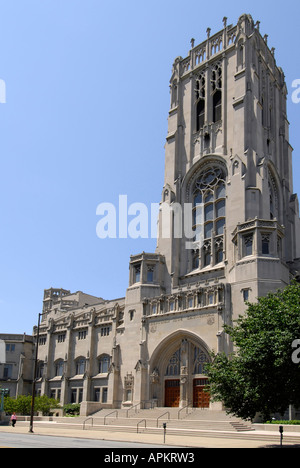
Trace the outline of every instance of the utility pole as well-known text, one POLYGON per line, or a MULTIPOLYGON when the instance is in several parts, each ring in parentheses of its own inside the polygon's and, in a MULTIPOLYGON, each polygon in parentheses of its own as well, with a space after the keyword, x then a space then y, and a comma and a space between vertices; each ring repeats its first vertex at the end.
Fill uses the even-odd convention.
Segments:
POLYGON ((32 387, 32 398, 31 407, 30 424, 29 433, 33 433, 33 427, 34 409, 35 397, 36 389, 37 369, 38 354, 39 340, 40 324, 40 320, 43 315, 43 313, 39 313, 38 318, 38 323, 36 339, 35 355, 34 366, 33 384, 32 387))

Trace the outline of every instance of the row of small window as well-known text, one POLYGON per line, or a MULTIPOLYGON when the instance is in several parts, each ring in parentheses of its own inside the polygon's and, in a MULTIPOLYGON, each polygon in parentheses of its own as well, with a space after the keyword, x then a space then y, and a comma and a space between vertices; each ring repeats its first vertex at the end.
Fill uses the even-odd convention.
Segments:
MULTIPOLYGON (((94 389, 94 401, 103 403, 107 403, 108 399, 108 388, 106 387, 98 387, 94 389)), ((83 388, 81 387, 79 388, 71 388, 70 393, 70 403, 81 403, 83 400, 83 388)), ((60 401, 61 399, 61 389, 50 389, 50 398, 52 398, 60 401)))
MULTIPOLYGON (((110 356, 106 355, 102 355, 98 360, 97 365, 97 370, 99 374, 107 374, 109 371, 111 361, 110 356)), ((76 375, 83 375, 86 370, 86 358, 80 358, 75 361, 76 375)), ((62 377, 64 373, 64 368, 65 368, 63 360, 60 360, 55 363, 55 377, 62 377)), ((38 378, 43 377, 44 373, 44 363, 40 363, 38 369, 38 378)))
MULTIPOLYGON (((211 292, 207 294, 206 293, 205 298, 200 294, 197 294, 196 299, 193 295, 186 298, 186 308, 204 307, 205 306, 214 305, 216 300, 216 296, 215 292, 211 292)), ((182 300, 173 300, 168 302, 167 311, 171 312, 182 308, 183 304, 182 300)), ((163 313, 165 305, 163 302, 160 302, 160 306, 158 303, 153 303, 151 306, 151 311, 153 315, 159 313, 163 313)))
POLYGON ((193 254, 192 264, 193 266, 193 270, 201 268, 201 269, 206 267, 220 264, 224 259, 224 245, 223 236, 218 236, 220 237, 216 237, 214 242, 209 241, 205 241, 204 245, 200 249, 196 249, 193 254))
MULTIPOLYGON (((101 327, 100 330, 100 336, 102 337, 109 336, 111 329, 112 328, 108 326, 106 327, 101 327)), ((88 332, 87 330, 82 330, 78 332, 78 340, 84 340, 87 338, 88 332)), ((57 342, 60 343, 64 343, 66 338, 66 333, 62 333, 64 334, 58 334, 57 337, 57 342)), ((47 336, 45 335, 40 337, 39 338, 39 345, 45 345, 47 341, 47 336)))
MULTIPOLYGON (((101 327, 100 332, 100 337, 109 336, 111 329, 108 325, 107 327, 101 327)), ((85 340, 87 337, 87 330, 83 330, 78 332, 78 340, 85 340)))
MULTIPOLYGON (((244 241, 243 250, 244 248, 243 254, 244 256, 248 256, 253 255, 253 234, 248 234, 250 235, 244 236, 244 241)), ((261 253, 264 255, 269 255, 270 253, 270 236, 267 234, 261 236, 261 253)))

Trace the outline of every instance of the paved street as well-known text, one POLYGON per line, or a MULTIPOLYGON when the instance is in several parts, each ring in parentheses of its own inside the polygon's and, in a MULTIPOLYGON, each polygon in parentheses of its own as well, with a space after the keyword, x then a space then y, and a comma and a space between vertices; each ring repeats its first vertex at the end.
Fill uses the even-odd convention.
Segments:
POLYGON ((16 433, 12 434, 6 433, 0 433, 0 448, 109 448, 113 449, 124 448, 148 448, 168 448, 165 446, 150 444, 144 444, 127 442, 117 441, 98 440, 69 437, 59 437, 43 435, 29 434, 22 434, 16 433))
MULTIPOLYGON (((56 424, 47 425, 40 423, 35 423, 34 434, 28 434, 29 427, 28 423, 24 424, 19 423, 15 430, 10 426, 0 426, 0 447, 37 448, 101 448, 109 451, 121 449, 139 449, 144 448, 149 452, 153 448, 161 452, 166 449, 171 452, 181 452, 189 449, 216 448, 250 448, 279 447, 280 441, 278 433, 273 431, 261 431, 257 430, 244 433, 211 431, 210 435, 203 436, 199 434, 194 436, 190 434, 166 434, 166 442, 164 446, 162 434, 136 433, 110 431, 109 426, 104 430, 81 430, 72 426, 63 428, 56 424)), ((284 437, 284 446, 300 448, 300 432, 285 432, 284 437)))

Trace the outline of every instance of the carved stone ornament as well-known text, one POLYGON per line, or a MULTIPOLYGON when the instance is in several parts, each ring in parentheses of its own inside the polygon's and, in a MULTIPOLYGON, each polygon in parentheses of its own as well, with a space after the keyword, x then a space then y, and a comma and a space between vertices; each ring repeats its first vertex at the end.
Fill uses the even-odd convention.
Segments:
POLYGON ((160 382, 160 378, 159 373, 157 368, 155 368, 150 376, 150 382, 153 384, 158 384, 160 382))

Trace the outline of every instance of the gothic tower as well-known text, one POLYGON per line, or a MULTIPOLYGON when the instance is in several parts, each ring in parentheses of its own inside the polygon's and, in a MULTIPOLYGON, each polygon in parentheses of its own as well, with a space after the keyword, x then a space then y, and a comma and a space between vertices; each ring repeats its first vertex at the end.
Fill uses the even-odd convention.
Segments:
POLYGON ((177 57, 174 63, 170 84, 171 94, 171 108, 169 113, 165 163, 165 175, 157 252, 165 256, 167 265, 166 284, 170 292, 176 287, 214 278, 224 281, 229 285, 232 305, 232 317, 236 317, 244 308, 244 300, 254 300, 270 291, 289 284, 290 265, 300 254, 298 201, 293 192, 292 165, 292 149, 289 143, 289 126, 286 107, 287 91, 283 70, 276 65, 274 50, 268 47, 267 36, 261 37, 258 21, 255 25, 251 15, 241 15, 236 26, 228 26, 224 17, 224 29, 211 37, 211 29, 207 29, 207 39, 197 47, 191 40, 192 47, 187 58, 177 57), (163 228, 171 223, 170 235, 163 228))
POLYGON ((175 58, 170 83, 171 101, 165 150, 165 177, 160 210, 157 248, 155 254, 143 254, 130 258, 130 282, 125 301, 125 327, 132 309, 141 322, 127 322, 132 333, 140 333, 139 359, 136 378, 139 383, 138 398, 144 401, 155 400, 162 406, 211 406, 203 389, 205 384, 204 363, 208 361, 210 351, 230 353, 233 347, 224 331, 224 324, 230 324, 246 310, 246 301, 255 302, 257 298, 288 284, 300 255, 300 229, 298 200, 293 191, 292 164, 292 149, 289 143, 289 124, 287 118, 287 89, 283 72, 276 64, 274 49, 269 48, 266 36, 262 37, 258 21, 255 25, 252 16, 244 14, 239 19, 237 25, 227 25, 227 18, 223 18, 224 28, 213 36, 207 28, 207 39, 197 46, 193 38, 188 56, 175 58))
POLYGON ((171 97, 165 153, 165 178, 160 209, 157 248, 155 253, 142 253, 131 257, 126 297, 108 301, 78 292, 56 289, 45 290, 43 309, 48 317, 41 323, 37 391, 59 396, 62 404, 82 401, 81 413, 87 415, 99 408, 129 408, 161 406, 184 408, 188 406, 216 409, 205 390, 206 383, 205 364, 211 360, 210 351, 231 353, 232 345, 224 331, 224 324, 230 324, 246 310, 246 303, 288 284, 300 264, 300 226, 298 200, 293 191, 292 162, 292 149, 289 143, 289 126, 287 118, 287 90, 283 71, 276 65, 274 49, 269 48, 266 36, 262 37, 257 23, 248 15, 241 15, 236 26, 228 25, 225 17, 223 30, 213 35, 207 28, 207 39, 197 46, 193 38, 187 58, 177 57, 174 63, 170 83, 171 97))

